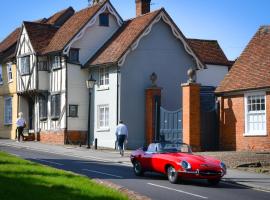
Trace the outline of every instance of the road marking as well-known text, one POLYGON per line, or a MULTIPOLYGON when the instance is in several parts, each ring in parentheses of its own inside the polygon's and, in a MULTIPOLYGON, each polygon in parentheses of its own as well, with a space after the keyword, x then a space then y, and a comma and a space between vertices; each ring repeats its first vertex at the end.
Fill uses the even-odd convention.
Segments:
POLYGON ((99 174, 101 174, 113 177, 119 178, 123 178, 124 177, 112 174, 102 172, 93 170, 86 169, 82 169, 83 171, 87 171, 99 174))
POLYGON ((181 193, 183 193, 189 195, 194 196, 199 198, 208 199, 208 197, 206 197, 199 195, 183 191, 184 190, 180 190, 172 188, 171 188, 164 186, 151 183, 146 183, 149 185, 165 189, 178 192, 181 193))
POLYGON ((19 149, 23 148, 25 149, 38 151, 52 154, 64 156, 79 158, 89 160, 95 161, 106 162, 114 163, 120 165, 131 167, 132 167, 132 164, 126 163, 122 163, 116 162, 112 160, 108 159, 103 159, 98 157, 92 156, 79 156, 75 155, 70 152, 67 153, 69 153, 68 155, 64 153, 59 153, 51 151, 38 148, 35 148, 27 146, 21 146, 10 144, 2 143, 0 142, 1 145, 6 146, 14 147, 19 149))
POLYGON ((35 159, 35 160, 48 163, 57 165, 61 166, 65 165, 64 164, 51 161, 49 161, 41 159, 35 159))

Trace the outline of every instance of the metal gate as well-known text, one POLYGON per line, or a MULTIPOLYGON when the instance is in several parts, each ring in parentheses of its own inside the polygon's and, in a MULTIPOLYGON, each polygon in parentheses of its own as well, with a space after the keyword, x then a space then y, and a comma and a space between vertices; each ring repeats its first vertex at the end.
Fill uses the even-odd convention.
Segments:
POLYGON ((174 111, 169 111, 165 109, 162 107, 160 107, 160 124, 159 128, 160 140, 171 141, 181 141, 182 143, 182 109, 181 109, 174 111))
POLYGON ((215 94, 214 93, 215 89, 214 87, 202 86, 200 89, 200 97, 201 117, 201 147, 203 151, 210 150, 218 150, 218 146, 219 130, 218 124, 219 120, 218 115, 218 106, 216 102, 215 94))

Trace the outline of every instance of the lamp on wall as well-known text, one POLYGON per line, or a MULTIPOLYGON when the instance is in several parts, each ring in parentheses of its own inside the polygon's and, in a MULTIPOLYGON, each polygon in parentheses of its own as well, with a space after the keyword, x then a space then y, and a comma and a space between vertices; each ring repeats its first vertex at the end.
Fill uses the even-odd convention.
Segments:
POLYGON ((91 113, 90 115, 91 109, 91 92, 94 87, 96 81, 92 76, 92 74, 88 80, 86 80, 86 86, 88 90, 89 88, 89 101, 88 116, 88 126, 87 141, 87 147, 89 150, 90 146, 90 119, 91 113))

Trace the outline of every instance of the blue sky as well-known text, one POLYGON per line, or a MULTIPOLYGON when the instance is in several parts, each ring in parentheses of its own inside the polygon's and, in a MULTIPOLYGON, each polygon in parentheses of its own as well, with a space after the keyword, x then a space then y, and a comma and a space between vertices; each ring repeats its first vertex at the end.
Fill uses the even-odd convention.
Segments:
MULTIPOLYGON (((270 16, 269 12, 270 4, 270 0, 152 0, 151 11, 163 6, 181 30, 186 37, 206 39, 214 39, 218 40, 225 53, 229 59, 234 59, 238 57, 260 25, 270 24, 270 16)), ((50 15, 71 5, 76 11, 87 6, 88 0, 6 0, 1 2, 0 21, 0 40, 4 39, 13 29, 21 25, 22 20, 28 21, 50 16, 50 15)), ((135 17, 135 0, 111 0, 112 3, 124 19, 135 17)))

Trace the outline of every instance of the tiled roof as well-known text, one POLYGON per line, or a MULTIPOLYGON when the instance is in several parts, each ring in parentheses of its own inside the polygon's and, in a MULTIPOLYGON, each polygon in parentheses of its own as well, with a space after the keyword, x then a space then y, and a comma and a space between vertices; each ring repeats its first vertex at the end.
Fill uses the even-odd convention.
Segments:
POLYGON ((67 12, 71 12, 71 14, 74 14, 74 9, 71 7, 69 7, 56 13, 47 19, 46 18, 46 23, 49 24, 53 25, 57 24, 60 19, 61 21, 61 19, 67 12))
POLYGON ((43 53, 45 54, 46 53, 59 51, 63 50, 63 49, 68 42, 74 37, 76 33, 82 29, 86 24, 98 11, 107 1, 105 1, 101 4, 97 4, 95 5, 79 11, 77 12, 65 22, 57 32, 43 53))
POLYGON ((86 65, 96 65, 114 63, 118 61, 135 41, 143 32, 154 19, 161 11, 162 10, 158 10, 138 17, 127 21, 125 23, 112 37, 93 57, 93 58, 88 61, 86 65))
POLYGON ((253 37, 245 49, 235 63, 220 85, 216 90, 217 93, 246 90, 263 88, 270 87, 270 26, 262 26, 253 37))
POLYGON ((220 65, 231 66, 232 64, 232 62, 228 60, 223 51, 216 40, 211 40, 193 39, 188 39, 187 38, 188 42, 199 58, 204 64, 209 64, 220 65))
POLYGON ((49 24, 38 23, 34 22, 25 22, 23 23, 27 32, 32 45, 36 53, 41 53, 44 49, 49 43, 58 29, 58 28, 55 27, 49 24))
POLYGON ((0 52, 2 52, 6 50, 12 46, 13 45, 15 45, 19 36, 21 28, 16 28, 13 32, 8 35, 0 44, 0 52))

